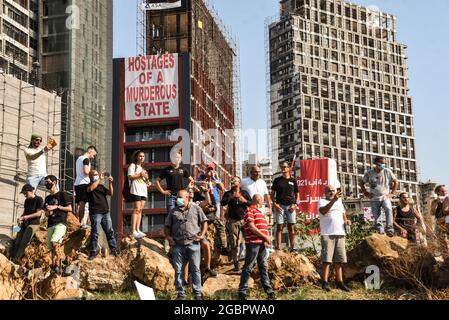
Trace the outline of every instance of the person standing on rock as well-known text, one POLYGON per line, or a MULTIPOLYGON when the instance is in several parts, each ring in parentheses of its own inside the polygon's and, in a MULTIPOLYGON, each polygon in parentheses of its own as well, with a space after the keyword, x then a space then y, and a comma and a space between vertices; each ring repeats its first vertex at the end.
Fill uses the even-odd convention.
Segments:
POLYGON ((139 149, 133 155, 133 160, 128 169, 128 178, 130 185, 130 192, 133 205, 133 210, 131 218, 131 235, 136 239, 140 239, 146 236, 140 229, 143 211, 148 195, 148 187, 151 185, 148 172, 143 168, 145 161, 145 153, 139 149))
POLYGON ((45 185, 44 180, 47 175, 46 153, 53 149, 56 145, 53 139, 49 139, 49 143, 43 148, 41 146, 43 140, 42 136, 34 133, 31 137, 31 141, 29 146, 24 150, 25 154, 28 164, 26 183, 32 186, 36 190, 39 185, 45 185))
POLYGON ((447 237, 449 233, 449 200, 448 193, 447 189, 445 185, 440 185, 435 188, 436 199, 432 201, 431 206, 430 214, 436 218, 435 232, 440 246, 441 253, 445 259, 449 257, 449 253, 447 241, 447 237))
POLYGON ((47 242, 48 248, 52 253, 52 272, 58 274, 61 272, 62 256, 61 248, 67 229, 67 219, 68 213, 73 211, 71 197, 65 192, 59 191, 57 186, 58 180, 54 175, 50 175, 45 178, 45 185, 50 194, 45 199, 45 204, 46 216, 48 217, 47 236, 47 242))
POLYGON ((97 154, 97 149, 93 146, 89 146, 86 151, 84 155, 80 156, 76 161, 76 179, 74 184, 75 192, 75 196, 76 210, 79 220, 81 224, 81 229, 88 229, 88 214, 85 209, 87 201, 87 187, 90 182, 89 177, 89 173, 91 170, 91 161, 95 158, 97 154))
POLYGON ((40 218, 44 215, 43 204, 43 199, 35 194, 35 188, 29 184, 25 184, 20 192, 25 196, 26 199, 24 203, 24 214, 16 220, 21 229, 17 235, 11 252, 11 260, 15 263, 19 263, 21 258, 22 258, 27 247, 33 238, 34 234, 39 230, 40 224, 40 218))
POLYGON ((244 217, 244 234, 246 245, 246 250, 245 263, 241 275, 239 287, 239 300, 247 300, 248 282, 253 268, 257 261, 263 289, 267 294, 269 299, 275 299, 275 295, 271 286, 271 282, 268 273, 268 262, 266 258, 268 247, 271 246, 271 237, 269 236, 268 225, 265 215, 261 210, 263 207, 263 196, 259 194, 255 194, 253 198, 251 206, 248 208, 244 217))
POLYGON ((226 207, 227 205, 226 228, 228 241, 228 249, 234 265, 233 271, 240 272, 240 268, 238 258, 238 251, 240 244, 240 236, 243 226, 245 213, 251 203, 251 198, 247 191, 241 190, 240 185, 241 181, 240 177, 234 177, 231 182, 232 187, 230 191, 225 192, 221 201, 221 206, 226 207))
POLYGON ((190 176, 189 172, 182 163, 182 155, 178 152, 172 160, 172 165, 164 170, 157 179, 155 184, 158 191, 162 194, 166 196, 166 202, 167 214, 176 207, 177 193, 181 190, 186 189, 187 186, 185 181, 187 180, 189 184, 194 182, 194 178, 190 176), (162 189, 161 182, 161 181, 166 180, 166 190, 162 189))
POLYGON ((282 176, 277 178, 273 181, 271 198, 273 199, 273 206, 276 213, 276 249, 280 250, 282 235, 282 230, 286 221, 287 223, 288 232, 290 244, 290 251, 295 252, 296 234, 296 229, 295 231, 297 203, 299 199, 299 192, 296 180, 292 177, 290 164, 288 162, 284 162, 281 166, 282 176))
POLYGON ((328 281, 329 273, 331 264, 335 263, 335 270, 337 278, 337 288, 347 292, 351 290, 344 284, 343 277, 343 270, 342 265, 347 263, 346 246, 346 236, 345 225, 351 225, 351 221, 346 216, 345 209, 341 200, 342 194, 336 191, 335 187, 331 186, 325 186, 325 198, 319 200, 318 204, 320 224, 321 248, 321 259, 323 264, 322 279, 322 289, 328 292, 331 291, 328 281))
POLYGON ((97 170, 93 170, 89 173, 90 183, 87 189, 87 198, 89 205, 89 210, 92 227, 90 246, 89 260, 93 260, 96 258, 97 254, 98 239, 101 226, 106 235, 110 251, 112 255, 117 256, 117 245, 112 226, 112 222, 108 203, 107 196, 113 196, 113 177, 109 175, 105 178, 104 173, 100 176, 97 170), (106 179, 108 182, 108 188, 101 184, 101 181, 106 179))
POLYGON ((398 187, 398 181, 391 169, 386 168, 386 159, 383 157, 376 157, 374 161, 375 167, 367 171, 360 183, 361 190, 365 196, 371 199, 371 208, 375 223, 376 228, 381 235, 385 233, 390 237, 394 236, 393 216, 391 199, 395 198, 398 187), (383 225, 377 220, 380 218, 382 207, 384 209, 386 222, 386 226, 384 231, 383 225), (366 184, 369 184, 369 193, 366 188, 366 184), (390 194, 390 189, 392 186, 391 192, 390 194))
POLYGON ((207 230, 207 218, 202 209, 196 204, 191 201, 187 190, 182 190, 177 193, 176 207, 168 215, 165 222, 165 236, 171 246, 173 247, 172 260, 175 271, 175 286, 177 294, 177 300, 183 300, 185 297, 185 291, 183 281, 183 267, 186 262, 189 262, 189 269, 192 276, 192 288, 196 300, 202 300, 202 289, 200 265, 201 259, 201 252, 200 243, 205 237, 207 230))

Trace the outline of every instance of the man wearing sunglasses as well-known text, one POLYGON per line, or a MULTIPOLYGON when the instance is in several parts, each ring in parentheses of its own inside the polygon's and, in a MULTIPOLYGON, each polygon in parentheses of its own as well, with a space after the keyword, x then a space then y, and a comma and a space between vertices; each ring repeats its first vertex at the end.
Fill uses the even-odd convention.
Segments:
POLYGON ((39 185, 44 186, 45 184, 45 177, 47 176, 46 153, 53 149, 55 147, 50 143, 43 147, 42 146, 43 137, 37 134, 33 134, 31 137, 31 141, 29 146, 25 150, 25 154, 28 164, 26 183, 32 186, 36 190, 39 185))

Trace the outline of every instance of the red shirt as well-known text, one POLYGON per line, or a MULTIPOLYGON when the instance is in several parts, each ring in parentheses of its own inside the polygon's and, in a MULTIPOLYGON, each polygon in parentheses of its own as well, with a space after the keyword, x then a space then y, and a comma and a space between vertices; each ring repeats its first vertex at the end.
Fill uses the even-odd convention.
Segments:
POLYGON ((249 228, 248 224, 252 222, 256 227, 261 232, 266 235, 269 235, 268 224, 264 214, 254 205, 251 205, 247 210, 244 217, 244 234, 246 243, 251 244, 262 244, 266 241, 261 237, 253 233, 249 228))

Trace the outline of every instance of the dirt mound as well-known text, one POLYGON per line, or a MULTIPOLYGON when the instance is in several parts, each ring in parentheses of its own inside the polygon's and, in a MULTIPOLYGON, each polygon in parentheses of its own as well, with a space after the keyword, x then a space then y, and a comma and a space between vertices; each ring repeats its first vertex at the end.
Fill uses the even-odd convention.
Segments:
MULTIPOLYGON (((314 283, 320 279, 320 277, 315 267, 306 256, 300 254, 283 252, 285 251, 274 251, 269 257, 268 264, 268 270, 272 285, 274 290, 285 289, 299 286, 308 283, 314 283)), ((258 272, 255 275, 255 280, 257 283, 259 277, 258 272)))
MULTIPOLYGON (((211 296, 218 295, 222 296, 237 295, 238 290, 240 281, 240 275, 229 275, 220 273, 215 277, 211 277, 207 279, 203 285, 203 294, 206 296, 211 296)), ((253 278, 250 278, 248 286, 251 290, 255 286, 253 278)))
POLYGON ((19 266, 15 265, 11 262, 2 254, 0 254, 0 300, 18 300, 23 299, 23 295, 24 281, 22 278, 23 272, 19 266))

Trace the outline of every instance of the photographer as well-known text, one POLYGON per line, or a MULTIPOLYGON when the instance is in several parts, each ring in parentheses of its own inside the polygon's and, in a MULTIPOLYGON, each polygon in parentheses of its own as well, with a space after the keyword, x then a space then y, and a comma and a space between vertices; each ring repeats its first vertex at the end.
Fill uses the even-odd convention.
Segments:
POLYGON ((232 187, 230 191, 225 192, 222 199, 221 204, 223 207, 227 207, 226 227, 228 243, 228 249, 234 265, 233 271, 239 272, 240 268, 238 260, 238 250, 241 230, 243 226, 243 221, 245 213, 251 203, 251 198, 248 192, 240 188, 241 179, 238 177, 234 177, 231 182, 232 187))
POLYGON ((345 234, 345 225, 351 225, 351 221, 346 216, 344 207, 341 199, 342 195, 340 191, 337 192, 335 187, 331 186, 325 186, 325 197, 318 202, 320 224, 321 246, 321 259, 323 264, 322 279, 322 289, 328 292, 331 291, 328 282, 329 271, 332 263, 336 264, 335 269, 337 277, 337 288, 347 292, 351 290, 343 283, 343 275, 342 264, 347 263, 345 234))
POLYGON ((107 197, 113 195, 113 178, 109 173, 105 173, 100 176, 96 170, 91 170, 89 174, 90 181, 91 181, 87 188, 87 198, 90 210, 90 218, 92 226, 92 232, 91 236, 89 260, 94 260, 97 254, 98 238, 101 226, 106 235, 112 255, 117 256, 117 244, 114 235, 114 231, 112 227, 112 223, 107 197), (103 180, 108 180, 108 188, 99 183, 103 180))

